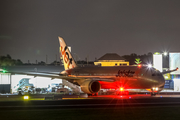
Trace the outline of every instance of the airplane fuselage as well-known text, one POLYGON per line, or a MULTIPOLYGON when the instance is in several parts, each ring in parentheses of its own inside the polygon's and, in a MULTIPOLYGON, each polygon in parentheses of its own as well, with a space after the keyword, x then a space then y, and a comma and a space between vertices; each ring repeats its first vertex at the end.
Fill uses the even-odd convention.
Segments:
POLYGON ((75 67, 77 68, 67 70, 67 72, 69 76, 82 77, 83 79, 87 79, 91 78, 93 80, 98 80, 101 85, 101 88, 108 89, 118 89, 119 87, 123 87, 127 89, 151 89, 154 87, 163 87, 165 83, 165 80, 162 74, 157 70, 153 68, 149 68, 146 66, 140 66, 142 67, 134 66, 123 66, 107 67, 103 67, 95 66, 93 67, 75 67), (112 82, 109 81, 111 78, 112 82), (107 79, 108 81, 105 80, 107 79))

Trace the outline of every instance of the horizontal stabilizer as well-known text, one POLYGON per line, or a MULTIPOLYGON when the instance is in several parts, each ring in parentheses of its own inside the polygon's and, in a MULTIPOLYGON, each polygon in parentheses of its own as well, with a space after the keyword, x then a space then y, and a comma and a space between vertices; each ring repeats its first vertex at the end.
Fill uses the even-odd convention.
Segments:
POLYGON ((162 72, 162 74, 165 74, 173 72, 178 70, 178 66, 176 69, 167 71, 162 72))

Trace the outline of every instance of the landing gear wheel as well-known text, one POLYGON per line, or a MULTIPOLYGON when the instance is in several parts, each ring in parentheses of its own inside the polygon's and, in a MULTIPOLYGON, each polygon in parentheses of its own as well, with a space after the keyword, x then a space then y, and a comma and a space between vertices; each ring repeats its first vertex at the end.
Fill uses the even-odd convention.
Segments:
POLYGON ((98 96, 98 93, 95 93, 94 96, 98 96))
POLYGON ((151 91, 151 96, 156 96, 156 93, 152 93, 151 91))
POLYGON ((98 93, 91 93, 93 94, 88 94, 88 96, 98 96, 98 93))

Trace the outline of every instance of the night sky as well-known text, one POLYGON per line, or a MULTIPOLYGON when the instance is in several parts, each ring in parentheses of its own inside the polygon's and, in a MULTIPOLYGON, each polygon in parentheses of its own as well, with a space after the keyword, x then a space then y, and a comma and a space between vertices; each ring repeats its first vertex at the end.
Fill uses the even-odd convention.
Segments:
POLYGON ((56 60, 56 54, 59 59, 59 47, 58 36, 63 37, 67 44, 67 45, 72 47, 72 54, 80 60, 84 60, 88 56, 90 60, 95 60, 95 57, 99 58, 106 53, 116 53, 120 55, 127 55, 134 53, 141 55, 150 52, 154 53, 155 51, 161 52, 165 51, 176 52, 180 52, 180 0, 0 0, 0 56, 9 54, 14 59, 19 59, 27 63, 29 59, 31 63, 35 63, 36 60, 41 61, 46 61, 46 55, 48 55, 48 64, 56 60))

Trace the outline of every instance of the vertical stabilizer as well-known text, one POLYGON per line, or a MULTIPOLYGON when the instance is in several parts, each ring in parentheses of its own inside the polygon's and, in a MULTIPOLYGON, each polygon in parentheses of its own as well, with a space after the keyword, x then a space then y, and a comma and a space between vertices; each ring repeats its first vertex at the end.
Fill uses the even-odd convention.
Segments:
POLYGON ((60 50, 63 60, 65 70, 71 69, 77 66, 76 65, 76 64, 69 50, 69 49, 66 44, 64 40, 62 39, 64 38, 58 37, 59 39, 60 46, 60 50))

